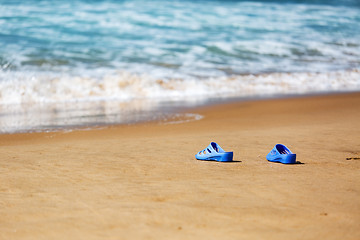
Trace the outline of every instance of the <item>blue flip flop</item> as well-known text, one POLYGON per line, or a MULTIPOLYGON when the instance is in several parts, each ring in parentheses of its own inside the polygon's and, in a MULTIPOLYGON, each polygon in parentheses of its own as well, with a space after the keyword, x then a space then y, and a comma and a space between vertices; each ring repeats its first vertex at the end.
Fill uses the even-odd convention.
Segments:
POLYGON ((279 162, 285 164, 292 164, 296 163, 296 154, 292 153, 286 146, 281 144, 277 144, 267 155, 266 157, 268 161, 275 162, 279 162))
POLYGON ((225 152, 217 143, 213 142, 211 142, 209 146, 203 150, 197 153, 195 156, 197 160, 216 161, 224 162, 228 162, 233 161, 233 152, 225 152))

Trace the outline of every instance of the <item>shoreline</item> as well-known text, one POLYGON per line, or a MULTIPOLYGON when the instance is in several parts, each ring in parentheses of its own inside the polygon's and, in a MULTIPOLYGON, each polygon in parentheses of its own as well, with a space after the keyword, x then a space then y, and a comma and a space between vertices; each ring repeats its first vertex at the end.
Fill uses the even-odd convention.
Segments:
MULTIPOLYGON (((79 122, 72 125, 59 124, 51 127, 38 126, 38 129, 30 127, 18 130, 0 132, 0 135, 35 133, 59 132, 86 131, 96 129, 101 129, 116 126, 139 124, 145 124, 151 122, 167 122, 172 118, 183 118, 185 122, 189 121, 187 114, 192 114, 193 110, 205 108, 214 105, 224 105, 242 102, 268 101, 275 100, 297 99, 321 96, 333 96, 347 94, 355 94, 360 92, 357 90, 351 91, 345 91, 331 92, 333 91, 323 92, 313 92, 302 94, 282 94, 247 96, 242 97, 238 96, 224 98, 218 97, 200 99, 197 103, 191 103, 180 101, 161 101, 149 102, 158 106, 150 110, 140 110, 137 114, 143 115, 138 119, 134 113, 124 111, 123 113, 119 112, 119 117, 123 114, 128 114, 133 115, 128 120, 104 122, 100 121, 88 124, 79 122)), ((108 103, 105 101, 101 101, 92 103, 93 102, 75 103, 77 104, 88 106, 92 104, 100 105, 108 103)), ((69 110, 55 111, 60 113, 60 115, 66 115, 69 110)), ((120 105, 125 103, 114 101, 110 101, 110 104, 114 105, 118 104, 120 105)), ((45 106, 40 105, 34 109, 41 109, 45 106)), ((47 109, 51 109, 53 105, 48 105, 47 109)), ((102 118, 107 119, 105 113, 102 118)), ((77 111, 84 111, 81 108, 77 111)), ((64 103, 64 105, 69 105, 69 103, 64 103)), ((87 117, 86 115, 79 117, 87 117)), ((12 118, 12 115, 7 116, 12 118)), ((43 113, 42 113, 42 115, 48 115, 43 113)), ((181 120, 179 122, 181 125, 181 120)))
POLYGON ((9 134, 0 134, 0 239, 61 239, 66 235, 68 239, 104 239, 124 237, 131 239, 241 239, 291 239, 295 238, 310 239, 360 239, 360 181, 359 177, 360 163, 360 92, 352 93, 280 99, 235 102, 223 104, 215 104, 192 109, 191 112, 205 116, 201 120, 177 124, 161 124, 154 122, 113 126, 85 131, 9 134), (235 162, 231 163, 208 162, 195 160, 194 154, 205 148, 211 141, 215 141, 226 151, 233 151, 235 162), (297 154, 297 160, 303 164, 287 165, 267 162, 265 155, 278 143, 284 144, 297 154))
POLYGON ((35 78, 20 82, 2 81, 0 88, 0 100, 2 99, 0 107, 0 133, 10 133, 36 131, 50 131, 58 129, 72 129, 82 127, 86 127, 133 123, 164 118, 169 114, 187 109, 195 108, 212 104, 262 99, 285 98, 339 93, 346 92, 359 91, 360 87, 359 83, 360 71, 356 69, 328 72, 290 72, 276 72, 259 74, 237 75, 194 80, 172 79, 158 79, 126 72, 118 72, 110 76, 105 75, 100 82, 95 78, 86 78, 71 76, 80 84, 76 85, 69 84, 70 78, 62 78, 46 77, 42 80, 35 78), (57 91, 40 91, 42 83, 46 79, 47 85, 57 91), (83 85, 88 87, 86 89, 76 88, 83 85))

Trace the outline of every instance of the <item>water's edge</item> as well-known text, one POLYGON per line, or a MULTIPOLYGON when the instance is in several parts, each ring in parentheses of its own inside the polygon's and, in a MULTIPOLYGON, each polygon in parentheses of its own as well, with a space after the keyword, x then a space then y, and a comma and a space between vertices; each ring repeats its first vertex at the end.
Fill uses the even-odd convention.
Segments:
MULTIPOLYGON (((128 118, 127 121, 118 121, 108 122, 100 120, 107 117, 104 115, 99 117, 99 122, 91 122, 87 124, 80 124, 48 126, 42 126, 37 128, 21 129, 10 131, 0 131, 0 135, 9 134, 37 133, 46 132, 44 133, 56 132, 63 132, 63 133, 75 131, 87 131, 106 128, 113 126, 126 126, 149 123, 166 124, 181 124, 193 121, 201 120, 204 116, 198 114, 198 110, 206 107, 210 107, 216 105, 232 104, 233 103, 240 102, 244 103, 246 102, 279 100, 283 100, 295 98, 305 98, 319 96, 333 96, 346 94, 359 93, 359 91, 320 92, 303 94, 280 94, 268 96, 255 96, 239 97, 221 98, 217 97, 209 98, 200 103, 189 105, 182 102, 165 102, 160 105, 158 109, 150 111, 140 111, 132 117, 128 118)), ((4 116, 0 116, 1 119, 4 116)), ((66 116, 66 111, 64 113, 66 116)))

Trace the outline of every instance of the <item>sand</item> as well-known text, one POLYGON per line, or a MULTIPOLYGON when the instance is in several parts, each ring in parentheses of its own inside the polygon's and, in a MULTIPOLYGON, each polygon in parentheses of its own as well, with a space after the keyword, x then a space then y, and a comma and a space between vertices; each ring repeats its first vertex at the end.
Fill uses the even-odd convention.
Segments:
POLYGON ((0 135, 0 239, 288 239, 360 239, 360 93, 352 93, 296 98, 239 102, 215 105, 189 111, 204 116, 202 120, 178 124, 167 124, 154 122, 122 126, 112 126, 100 129, 59 132, 0 135), (215 141, 226 150, 234 152, 234 163, 196 161, 194 154, 207 146, 211 141, 215 141), (276 143, 283 143, 296 153, 299 164, 289 165, 268 162, 265 157, 276 143))

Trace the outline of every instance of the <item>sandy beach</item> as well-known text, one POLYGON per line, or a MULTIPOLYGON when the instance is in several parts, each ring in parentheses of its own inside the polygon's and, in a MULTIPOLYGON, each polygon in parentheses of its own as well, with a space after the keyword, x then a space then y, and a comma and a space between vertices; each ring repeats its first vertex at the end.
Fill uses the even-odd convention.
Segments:
POLYGON ((210 239, 360 239, 360 93, 350 93, 283 99, 248 101, 214 105, 188 111, 204 116, 202 120, 176 124, 167 124, 155 122, 120 126, 112 126, 100 129, 42 133, 12 134, 0 135, 0 239, 210 239), (206 147, 212 141, 217 142, 223 149, 234 152, 234 162, 226 163, 199 161, 195 160, 195 153, 206 147), (288 165, 267 162, 265 155, 278 143, 286 144, 296 155, 300 164, 288 165))

